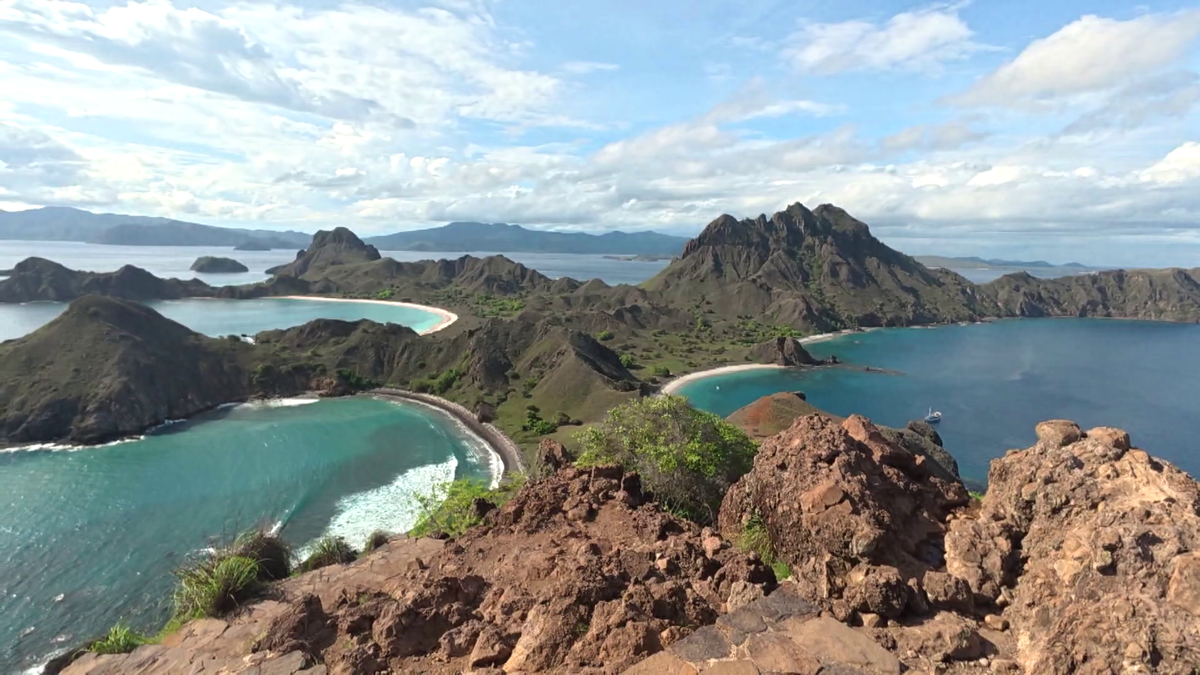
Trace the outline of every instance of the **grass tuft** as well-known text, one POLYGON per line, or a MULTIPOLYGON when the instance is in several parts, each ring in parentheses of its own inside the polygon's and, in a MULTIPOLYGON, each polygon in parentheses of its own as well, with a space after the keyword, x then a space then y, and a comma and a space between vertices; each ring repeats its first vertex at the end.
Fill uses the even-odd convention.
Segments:
POLYGON ((376 530, 369 535, 363 547, 362 554, 369 553, 387 544, 392 534, 382 530, 376 530))
POLYGON ((148 638, 138 633, 122 622, 118 622, 109 631, 107 635, 89 646, 88 651, 104 655, 130 653, 139 646, 151 642, 148 638))
POLYGON ((743 551, 757 554, 762 561, 773 569, 777 580, 781 581, 790 577, 790 567, 778 558, 769 534, 761 517, 755 514, 746 524, 737 539, 736 546, 743 551))
POLYGON ((251 558, 219 552, 209 557, 178 570, 179 583, 174 596, 176 615, 189 618, 220 617, 230 612, 255 594, 260 585, 261 567, 257 561, 251 558))
POLYGON ((345 564, 355 561, 359 555, 341 536, 326 536, 319 540, 308 557, 298 566, 297 571, 302 573, 337 564, 345 564))
POLYGON ((410 535, 420 537, 440 533, 450 537, 458 537, 483 520, 472 505, 477 498, 490 502, 497 507, 501 506, 517 493, 526 480, 524 474, 514 474, 493 491, 484 480, 461 479, 437 485, 429 495, 414 495, 420 507, 421 513, 410 535))
POLYGON ((291 562, 292 549, 282 538, 259 529, 254 529, 243 533, 235 539, 229 550, 229 555, 249 558, 256 561, 260 567, 260 580, 280 580, 289 577, 291 562))

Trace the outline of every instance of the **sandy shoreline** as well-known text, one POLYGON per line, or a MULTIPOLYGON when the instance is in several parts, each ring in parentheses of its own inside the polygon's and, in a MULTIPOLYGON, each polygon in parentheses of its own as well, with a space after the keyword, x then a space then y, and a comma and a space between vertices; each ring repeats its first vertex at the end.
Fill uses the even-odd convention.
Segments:
POLYGON ((527 470, 519 447, 505 434, 494 425, 478 421, 473 413, 461 405, 433 395, 417 393, 399 389, 383 388, 371 391, 371 395, 388 400, 419 403, 436 408, 452 416, 485 442, 502 464, 502 474, 523 473, 527 470))
POLYGON ((436 314, 441 317, 439 323, 428 329, 421 331, 421 335, 431 334, 442 330, 448 327, 458 320, 458 315, 442 308, 414 303, 398 301, 373 299, 339 298, 320 296, 300 296, 269 296, 265 299, 275 298, 280 299, 305 300, 336 302, 346 302, 376 304, 416 309, 436 314))
MULTIPOLYGON (((709 377, 743 371, 765 369, 779 369, 787 367, 774 364, 739 364, 713 368, 683 375, 667 383, 661 390, 661 394, 674 394, 681 386, 709 377)), ((875 329, 858 330, 848 329, 841 331, 819 334, 797 339, 802 344, 812 344, 827 341, 857 332, 864 332, 875 329)))

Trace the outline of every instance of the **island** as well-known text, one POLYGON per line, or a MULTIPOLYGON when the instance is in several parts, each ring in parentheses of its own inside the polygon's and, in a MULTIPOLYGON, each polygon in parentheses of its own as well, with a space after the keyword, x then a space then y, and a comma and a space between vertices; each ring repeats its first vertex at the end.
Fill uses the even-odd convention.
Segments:
POLYGON ((234 259, 222 257, 208 256, 203 256, 196 259, 190 268, 193 271, 201 273, 219 274, 240 273, 248 272, 249 268, 234 259))
POLYGON ((235 251, 269 251, 273 249, 268 243, 257 239, 249 239, 233 247, 235 251))

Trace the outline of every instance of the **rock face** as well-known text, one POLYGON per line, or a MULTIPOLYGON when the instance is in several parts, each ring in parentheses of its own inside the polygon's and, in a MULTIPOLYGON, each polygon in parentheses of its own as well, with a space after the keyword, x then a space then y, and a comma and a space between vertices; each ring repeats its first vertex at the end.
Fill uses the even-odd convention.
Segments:
POLYGON ((204 337, 142 305, 117 299, 90 295, 75 301, 63 314, 30 335, 0 345, 0 443, 12 444, 64 439, 75 443, 96 443, 139 432, 168 419, 182 419, 225 402, 244 399, 249 394, 249 374, 252 346, 241 342, 204 337))
POLYGON ((245 265, 233 259, 229 258, 209 256, 203 256, 196 259, 190 268, 193 271, 203 273, 242 273, 250 271, 245 265))
POLYGON ((0 302, 15 303, 38 301, 70 301, 90 293, 133 300, 176 299, 187 297, 206 297, 214 295, 214 289, 198 280, 161 279, 142 269, 128 265, 121 267, 117 272, 97 273, 71 270, 57 263, 40 258, 28 258, 15 266, 8 278, 0 281, 0 302))
POLYGON ((992 312, 998 316, 1040 317, 1044 316, 1109 317, 1200 323, 1200 268, 1195 269, 1116 270, 1052 279, 1041 279, 1024 272, 1008 275, 980 287, 980 293, 997 306, 992 312))
POLYGON ((1101 428, 1083 432, 1071 422, 1055 421, 1038 425, 1038 445, 992 462, 987 493, 978 516, 953 521, 946 537, 947 571, 968 583, 978 602, 1003 607, 1002 618, 1011 625, 1021 649, 1018 658, 1027 673, 1196 673, 1200 659, 1200 485, 1177 468, 1130 447, 1129 435, 1119 429, 1101 428))
POLYGON ((854 415, 841 423, 820 414, 799 418, 791 428, 762 444, 753 469, 730 489, 720 509, 719 523, 722 534, 732 538, 752 516, 761 519, 780 558, 789 565, 803 596, 820 602, 842 620, 869 614, 891 618, 924 613, 931 607, 969 607, 973 598, 964 583, 951 583, 944 572, 943 543, 947 515, 968 503, 967 491, 958 480, 945 480, 930 468, 930 461, 891 442, 867 419, 854 415))
POLYGON ((813 365, 821 363, 809 354, 798 339, 790 337, 779 337, 769 341, 755 345, 751 350, 750 356, 759 363, 767 363, 791 367, 805 365, 813 365))

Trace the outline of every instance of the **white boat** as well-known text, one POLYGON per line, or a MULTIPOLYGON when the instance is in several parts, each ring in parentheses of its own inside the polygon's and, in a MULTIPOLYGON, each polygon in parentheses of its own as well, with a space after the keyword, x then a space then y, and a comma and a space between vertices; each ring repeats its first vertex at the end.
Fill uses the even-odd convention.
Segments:
POLYGON ((939 411, 933 411, 931 407, 929 411, 925 417, 924 420, 929 423, 937 423, 941 421, 942 417, 942 413, 939 411))

